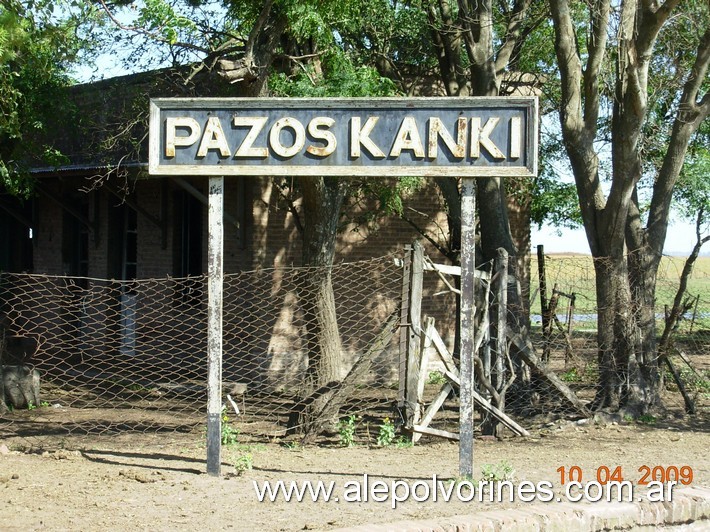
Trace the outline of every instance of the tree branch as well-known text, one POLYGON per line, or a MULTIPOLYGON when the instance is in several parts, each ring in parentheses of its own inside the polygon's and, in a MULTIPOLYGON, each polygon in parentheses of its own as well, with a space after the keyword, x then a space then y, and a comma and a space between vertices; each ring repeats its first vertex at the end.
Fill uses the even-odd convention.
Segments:
POLYGON ((648 241, 659 253, 663 247, 666 236, 672 198, 672 193, 683 165, 690 139, 700 125, 710 114, 710 93, 706 93, 700 102, 697 102, 698 93, 701 89, 710 67, 710 26, 703 36, 699 44, 695 62, 686 81, 679 105, 679 109, 674 121, 668 148, 654 185, 647 226, 648 241))
POLYGON ((503 43, 499 49, 495 62, 496 76, 500 78, 510 63, 512 55, 523 32, 525 19, 526 20, 531 0, 516 0, 512 11, 512 15, 508 23, 503 43))
POLYGON ((599 85, 600 74, 604 60, 607 42, 607 29, 610 12, 610 5, 608 0, 597 0, 592 8, 591 21, 591 33, 588 45, 588 58, 586 67, 583 72, 584 88, 584 112, 585 128, 590 135, 594 135, 596 131, 600 104, 599 85))

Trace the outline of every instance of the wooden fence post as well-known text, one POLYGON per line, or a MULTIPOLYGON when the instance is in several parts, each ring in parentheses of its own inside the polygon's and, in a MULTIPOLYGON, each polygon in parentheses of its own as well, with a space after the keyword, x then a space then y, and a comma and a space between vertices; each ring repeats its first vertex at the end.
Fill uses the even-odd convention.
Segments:
POLYGON ((415 241, 412 246, 405 246, 406 255, 404 260, 402 298, 399 373, 398 408, 405 427, 409 429, 419 421, 418 386, 420 368, 421 342, 421 311, 424 263, 424 253, 421 244, 415 241))
POLYGON ((546 282, 546 270, 544 250, 544 245, 538 245, 537 250, 540 298, 542 327, 542 331, 544 340, 542 359, 543 362, 548 362, 550 354, 550 327, 551 321, 547 297, 546 282))

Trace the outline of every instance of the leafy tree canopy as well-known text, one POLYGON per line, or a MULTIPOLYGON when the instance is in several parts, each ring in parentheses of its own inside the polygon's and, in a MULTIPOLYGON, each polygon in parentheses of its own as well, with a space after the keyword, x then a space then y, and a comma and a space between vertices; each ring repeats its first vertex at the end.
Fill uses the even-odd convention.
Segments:
POLYGON ((1 0, 0 5, 0 186, 13 195, 26 196, 31 192, 31 179, 24 165, 28 159, 40 160, 47 165, 61 164, 63 155, 50 147, 36 142, 46 128, 49 119, 66 109, 63 89, 72 83, 67 72, 82 57, 88 59, 93 48, 89 30, 83 26, 97 21, 94 8, 80 1, 35 1, 1 0))

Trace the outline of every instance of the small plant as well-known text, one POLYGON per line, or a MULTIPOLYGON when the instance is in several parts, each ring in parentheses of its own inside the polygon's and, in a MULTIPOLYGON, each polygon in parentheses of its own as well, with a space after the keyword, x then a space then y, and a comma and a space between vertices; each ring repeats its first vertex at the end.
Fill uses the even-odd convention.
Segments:
POLYGON ((510 463, 502 459, 498 464, 485 464, 481 466, 482 476, 482 480, 494 482, 501 481, 512 480, 515 471, 510 463))
POLYGON ((414 446, 414 444, 411 439, 405 436, 401 436, 395 441, 394 445, 398 448, 410 448, 414 446))
POLYGON ((433 371, 429 373, 427 380, 427 384, 434 385, 440 385, 446 383, 446 377, 442 372, 438 371, 433 371))
POLYGON ((648 414, 644 414, 639 416, 636 420, 638 423, 652 425, 656 424, 657 420, 658 419, 654 416, 648 414))
POLYGON ((236 445, 239 431, 231 425, 229 416, 227 413, 226 407, 223 406, 221 416, 221 443, 224 445, 236 445))
POLYGON ((576 368, 573 368, 561 374, 560 377, 564 382, 579 382, 582 380, 576 368))
POLYGON ((240 454, 235 460, 233 464, 235 472, 238 476, 241 476, 248 471, 252 470, 253 466, 253 457, 251 453, 245 452, 240 454))
POLYGON ((377 445, 384 447, 392 445, 395 441, 396 431, 394 423, 386 416, 379 428, 377 439, 377 445))
POLYGON ((32 401, 28 401, 27 408, 27 409, 31 411, 31 410, 35 410, 37 407, 32 401))
POLYGON ((50 406, 50 404, 46 401, 42 401, 40 406, 44 408, 46 408, 50 406))
POLYGON ((356 416, 353 414, 341 420, 338 424, 339 440, 342 447, 353 447, 355 444, 354 440, 356 427, 356 416))

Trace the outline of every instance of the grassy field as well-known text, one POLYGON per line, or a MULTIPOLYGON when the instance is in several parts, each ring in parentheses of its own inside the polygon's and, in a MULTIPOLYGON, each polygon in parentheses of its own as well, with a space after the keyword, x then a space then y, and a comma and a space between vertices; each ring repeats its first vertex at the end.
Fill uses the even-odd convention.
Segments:
MULTIPOLYGON (((547 254, 545 262, 548 300, 555 285, 560 292, 576 295, 575 316, 596 315, 595 277, 592 257, 583 255, 547 254)), ((710 329, 710 256, 697 258, 688 286, 687 296, 695 298, 699 296, 695 326, 710 329)), ((685 261, 685 257, 663 257, 658 272, 657 293, 657 315, 662 316, 666 305, 671 306, 679 285, 679 281, 685 261)), ((533 255, 531 263, 531 290, 533 297, 531 307, 534 314, 540 312, 540 307, 537 257, 533 255)), ((561 297, 557 310, 558 314, 566 312, 569 302, 567 298, 561 297)))

